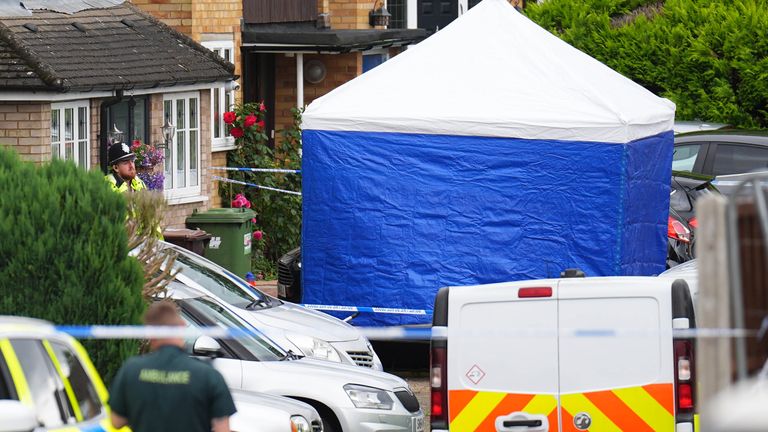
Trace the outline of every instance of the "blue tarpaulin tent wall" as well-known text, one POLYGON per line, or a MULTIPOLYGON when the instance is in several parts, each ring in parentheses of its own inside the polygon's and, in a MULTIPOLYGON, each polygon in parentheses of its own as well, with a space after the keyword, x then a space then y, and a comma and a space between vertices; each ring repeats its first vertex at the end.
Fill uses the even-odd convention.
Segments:
MULTIPOLYGON (((436 291, 442 286, 467 285, 558 276, 563 269, 577 266, 589 275, 649 275, 664 270, 674 107, 529 22, 503 0, 487 0, 423 43, 314 102, 305 113, 303 140, 303 219, 302 266, 305 303, 319 304, 431 309, 436 291), (434 79, 436 71, 462 72, 468 68, 482 76, 454 99, 434 79), (521 71, 522 84, 498 72, 513 64, 521 71)), ((430 316, 364 315, 354 320, 359 325, 391 325, 429 322, 430 316)))

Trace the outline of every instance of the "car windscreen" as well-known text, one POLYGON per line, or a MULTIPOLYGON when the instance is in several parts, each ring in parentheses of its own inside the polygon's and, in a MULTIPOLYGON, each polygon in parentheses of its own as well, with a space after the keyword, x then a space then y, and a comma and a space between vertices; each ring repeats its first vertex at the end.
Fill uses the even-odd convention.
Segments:
MULTIPOLYGON (((203 297, 198 298, 183 300, 186 305, 199 315, 204 317, 206 321, 223 328, 243 328, 244 324, 222 306, 210 300, 203 297)), ((237 341, 260 361, 274 361, 281 360, 285 355, 282 351, 264 338, 256 334, 252 334, 238 337, 237 341)))
POLYGON ((175 263, 175 268, 180 269, 182 275, 192 280, 226 303, 237 307, 244 308, 248 307, 253 304, 269 304, 265 296, 240 285, 220 272, 205 261, 193 258, 185 253, 180 252, 175 263))

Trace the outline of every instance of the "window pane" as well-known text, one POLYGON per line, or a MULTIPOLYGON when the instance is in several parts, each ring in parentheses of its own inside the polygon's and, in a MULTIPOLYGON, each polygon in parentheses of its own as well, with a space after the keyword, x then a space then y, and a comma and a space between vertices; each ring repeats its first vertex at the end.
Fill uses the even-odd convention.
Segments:
POLYGON ((69 415, 64 415, 61 410, 64 402, 63 385, 57 377, 55 370, 41 343, 33 340, 15 340, 11 342, 18 358, 29 386, 29 390, 33 399, 38 420, 45 427, 54 427, 63 425, 69 415))
POLYGON ((227 111, 231 108, 230 107, 233 103, 233 92, 225 92, 225 104, 224 106, 227 111))
POLYGON ((177 159, 176 170, 176 187, 186 187, 186 148, 185 131, 177 131, 176 155, 177 159))
POLYGON ((87 139, 87 123, 88 119, 87 114, 87 108, 83 107, 78 107, 78 132, 77 139, 87 139))
MULTIPOLYGON (((172 189, 174 186, 172 171, 173 164, 172 153, 173 143, 169 143, 168 147, 165 150, 164 173, 164 189, 172 189)), ((164 123, 172 119, 173 108, 172 107, 172 101, 166 100, 164 103, 164 123)))
POLYGON ((189 98, 189 129, 196 129, 198 126, 198 121, 197 104, 198 102, 197 98, 189 98))
POLYGON ((73 117, 74 113, 72 108, 65 108, 64 112, 65 114, 64 124, 64 128, 65 132, 64 131, 65 140, 70 140, 74 139, 73 135, 74 131, 73 130, 74 125, 73 122, 73 117))
POLYGON ((69 380, 71 387, 77 401, 84 420, 92 419, 102 413, 103 408, 92 382, 76 355, 67 347, 58 343, 52 343, 51 345, 62 370, 63 375, 69 380))
POLYGON ((60 109, 55 109, 51 111, 51 138, 52 142, 56 142, 60 141, 60 109))
POLYGON ((136 97, 136 104, 134 108, 133 121, 134 128, 133 135, 133 139, 141 139, 145 144, 148 140, 146 122, 146 97, 136 97))
POLYGON ((74 161, 74 142, 72 141, 68 141, 66 142, 65 143, 65 159, 70 161, 74 161))
POLYGON ((79 140, 78 157, 78 165, 87 169, 89 165, 87 156, 88 152, 88 141, 84 140, 80 141, 79 140))
POLYGON ((224 59, 230 62, 232 62, 232 53, 231 49, 224 49, 224 59))
POLYGON ((724 144, 718 144, 713 166, 713 175, 723 175, 745 173, 757 170, 764 170, 768 169, 768 147, 763 147, 744 145, 724 144))
POLYGON ((220 110, 220 105, 221 103, 220 98, 222 90, 219 88, 214 88, 212 100, 213 100, 212 113, 214 132, 213 130, 213 138, 221 138, 222 113, 220 110))
POLYGON ((190 146, 189 144, 190 151, 189 155, 190 161, 190 186, 198 186, 198 168, 197 164, 198 156, 198 132, 193 130, 189 132, 190 138, 190 146))
POLYGON ((186 129, 185 116, 185 105, 184 100, 176 100, 176 125, 177 129, 186 129))
POLYGON ((56 159, 60 158, 61 144, 59 143, 53 143, 52 146, 52 157, 56 159))
POLYGON ((696 159, 701 147, 701 144, 694 144, 692 145, 687 145, 675 146, 673 158, 672 169, 678 171, 685 171, 692 172, 696 159))

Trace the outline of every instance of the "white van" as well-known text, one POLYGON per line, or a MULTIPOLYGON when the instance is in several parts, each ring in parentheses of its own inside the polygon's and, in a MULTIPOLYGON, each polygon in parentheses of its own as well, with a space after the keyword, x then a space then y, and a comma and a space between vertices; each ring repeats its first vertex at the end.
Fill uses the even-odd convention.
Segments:
POLYGON ((689 289, 685 281, 651 277, 605 277, 538 280, 475 286, 442 288, 436 298, 433 322, 434 335, 446 334, 444 339, 433 338, 431 349, 432 432, 508 431, 624 431, 689 432, 695 429, 695 376, 693 339, 673 338, 673 329, 695 328, 695 319, 689 289))

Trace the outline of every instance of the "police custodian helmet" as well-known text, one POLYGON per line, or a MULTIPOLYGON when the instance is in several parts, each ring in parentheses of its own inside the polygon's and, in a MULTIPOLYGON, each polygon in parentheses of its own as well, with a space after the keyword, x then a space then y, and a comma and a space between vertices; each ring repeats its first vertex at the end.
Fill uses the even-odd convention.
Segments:
POLYGON ((118 142, 109 147, 108 151, 109 163, 110 166, 114 165, 122 161, 127 160, 131 160, 131 161, 135 159, 135 154, 131 152, 130 147, 125 143, 120 143, 118 142))

